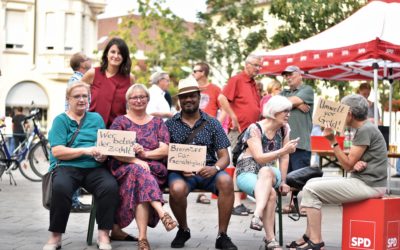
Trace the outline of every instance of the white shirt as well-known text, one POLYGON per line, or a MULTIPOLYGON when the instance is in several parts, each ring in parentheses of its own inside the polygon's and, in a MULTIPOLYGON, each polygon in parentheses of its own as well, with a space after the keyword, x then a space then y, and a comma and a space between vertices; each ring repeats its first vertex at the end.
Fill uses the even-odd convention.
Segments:
POLYGON ((170 113, 171 111, 170 107, 165 97, 165 93, 159 86, 154 84, 149 89, 150 99, 146 109, 147 114, 157 113, 155 112, 170 113))

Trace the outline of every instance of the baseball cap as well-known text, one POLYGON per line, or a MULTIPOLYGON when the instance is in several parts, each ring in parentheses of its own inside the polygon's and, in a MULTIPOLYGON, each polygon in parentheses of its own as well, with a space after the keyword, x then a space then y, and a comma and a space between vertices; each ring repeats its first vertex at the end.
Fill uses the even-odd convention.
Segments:
POLYGON ((281 75, 285 75, 283 74, 288 73, 297 72, 301 74, 305 73, 298 67, 293 65, 289 65, 291 66, 286 67, 284 71, 283 71, 281 75))

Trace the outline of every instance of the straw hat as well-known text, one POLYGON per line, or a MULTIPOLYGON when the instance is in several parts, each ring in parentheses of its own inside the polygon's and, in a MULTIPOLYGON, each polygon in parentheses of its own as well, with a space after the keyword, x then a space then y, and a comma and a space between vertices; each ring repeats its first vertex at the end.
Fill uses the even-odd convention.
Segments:
POLYGON ((198 84, 195 78, 191 76, 188 77, 179 81, 178 88, 178 95, 194 92, 200 91, 199 85, 198 84))

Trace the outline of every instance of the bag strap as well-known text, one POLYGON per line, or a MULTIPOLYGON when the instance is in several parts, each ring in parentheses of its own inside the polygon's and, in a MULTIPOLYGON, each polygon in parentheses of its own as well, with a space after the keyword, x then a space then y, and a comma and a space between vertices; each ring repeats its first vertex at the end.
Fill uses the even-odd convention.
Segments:
POLYGON ((184 144, 188 144, 193 142, 195 136, 205 127, 208 122, 208 120, 204 120, 195 130, 193 130, 186 140, 185 139, 184 144))
MULTIPOLYGON (((86 117, 86 111, 85 113, 81 120, 80 121, 80 122, 77 128, 74 132, 74 133, 71 138, 66 145, 66 147, 70 147, 72 145, 76 138, 81 128, 86 117)), ((58 167, 58 165, 60 162, 60 160, 57 160, 57 162, 53 170, 58 167)))

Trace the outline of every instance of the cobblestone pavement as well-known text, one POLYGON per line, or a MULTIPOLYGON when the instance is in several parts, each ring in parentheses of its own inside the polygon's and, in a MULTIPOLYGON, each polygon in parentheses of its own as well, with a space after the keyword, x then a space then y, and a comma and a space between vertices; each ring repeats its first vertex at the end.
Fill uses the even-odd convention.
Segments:
MULTIPOLYGON (((17 170, 14 175, 18 186, 9 186, 8 176, 3 176, 0 182, 0 250, 16 249, 21 250, 41 250, 49 235, 48 229, 49 213, 41 205, 41 183, 33 183, 23 178, 17 170)), ((213 199, 210 205, 196 204, 197 194, 189 194, 188 221, 192 237, 183 249, 214 249, 217 232, 217 201, 213 199)), ((228 234, 239 249, 265 249, 262 240, 265 233, 249 229, 250 216, 232 216, 229 227, 228 234)), ((77 214, 73 212, 70 216, 66 232, 63 237, 62 249, 69 250, 96 249, 96 245, 86 246, 86 236, 89 217, 88 213, 77 214)), ((341 243, 341 232, 342 210, 341 206, 325 206, 323 210, 323 237, 326 244, 326 249, 330 250, 340 249, 341 243)), ((170 244, 176 233, 177 229, 167 233, 160 223, 155 229, 148 228, 148 236, 151 247, 157 250, 170 249, 170 244)), ((284 215, 283 226, 284 243, 294 240, 303 234, 305 229, 306 218, 302 218, 296 222, 284 215)), ((112 242, 114 250, 137 249, 137 242, 112 242)), ((134 222, 125 229, 129 234, 137 235, 136 223, 134 222)), ((244 200, 244 204, 254 208, 254 204, 249 200, 244 200)), ((90 204, 90 196, 84 196, 83 201, 90 204)), ((95 229, 94 243, 98 233, 95 229)), ((170 211, 168 203, 165 210, 170 211)))

